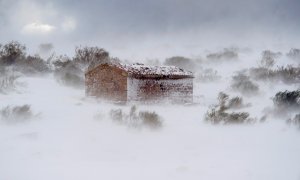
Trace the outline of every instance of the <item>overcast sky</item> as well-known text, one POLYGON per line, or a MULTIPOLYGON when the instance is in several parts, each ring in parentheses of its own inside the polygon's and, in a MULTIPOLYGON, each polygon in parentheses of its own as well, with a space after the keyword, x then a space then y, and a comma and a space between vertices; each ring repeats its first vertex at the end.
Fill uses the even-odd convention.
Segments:
POLYGON ((170 55, 191 54, 196 55, 199 49, 206 49, 233 46, 241 46, 246 47, 253 46, 266 48, 298 46, 300 41, 300 9, 300 0, 294 0, 88 0, 84 1, 66 0, 0 0, 0 43, 5 43, 11 40, 17 40, 27 45, 32 51, 41 43, 52 43, 58 52, 72 53, 75 45, 95 45, 106 48, 116 56, 121 56, 125 58, 136 57, 156 57, 153 51, 166 56, 170 55))

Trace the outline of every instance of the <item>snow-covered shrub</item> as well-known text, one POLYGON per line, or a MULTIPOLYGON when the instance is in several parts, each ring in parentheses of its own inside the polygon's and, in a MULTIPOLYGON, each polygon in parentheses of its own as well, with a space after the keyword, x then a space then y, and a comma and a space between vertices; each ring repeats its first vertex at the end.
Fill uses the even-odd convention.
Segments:
POLYGON ((231 87, 232 89, 237 91, 243 94, 244 95, 254 95, 258 93, 259 92, 259 88, 257 84, 253 83, 250 79, 250 77, 244 74, 240 73, 238 74, 233 76, 232 78, 232 82, 231 87))
POLYGON ((228 98, 230 97, 226 94, 221 92, 218 97, 219 103, 207 111, 205 115, 205 121, 209 122, 213 124, 233 124, 250 123, 254 122, 254 119, 249 117, 249 113, 245 112, 226 112, 237 108, 239 108, 248 106, 250 105, 245 105, 241 102, 243 102, 242 98, 238 97, 235 97, 231 99, 228 98))
POLYGON ((30 105, 26 104, 25 105, 19 106, 12 106, 14 107, 7 106, 1 109, 0 112, 0 119, 6 122, 21 122, 26 121, 34 117, 34 116, 31 109, 30 105))

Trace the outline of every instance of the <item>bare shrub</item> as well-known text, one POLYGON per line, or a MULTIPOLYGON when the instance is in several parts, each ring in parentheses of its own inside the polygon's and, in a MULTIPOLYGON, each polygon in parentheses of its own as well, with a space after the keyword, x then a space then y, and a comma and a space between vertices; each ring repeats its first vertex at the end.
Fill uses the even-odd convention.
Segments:
POLYGON ((238 91, 244 95, 255 95, 259 92, 259 88, 257 84, 253 83, 250 79, 250 77, 244 74, 240 73, 232 77, 232 81, 231 86, 232 89, 238 91))
POLYGON ((0 64, 6 66, 15 64, 17 61, 24 60, 26 55, 26 51, 25 53, 26 48, 25 45, 23 45, 16 41, 12 41, 6 44, 1 47, 0 48, 0 64))
POLYGON ((257 80, 279 81, 288 84, 291 84, 300 83, 300 65, 299 67, 295 67, 291 65, 285 66, 287 67, 282 66, 275 69, 274 70, 262 67, 256 68, 251 68, 250 71, 250 76, 257 80))
POLYGON ((223 51, 209 54, 205 57, 210 61, 208 62, 218 63, 229 60, 237 60, 238 58, 238 54, 235 49, 230 49, 227 48, 223 49, 223 51))
POLYGON ((54 73, 54 75, 57 81, 62 84, 68 86, 78 88, 83 88, 84 86, 84 72, 72 61, 67 57, 65 56, 61 56, 53 62, 55 68, 54 73))
POLYGON ((86 69, 91 69, 100 64, 112 62, 117 62, 121 61, 117 58, 112 58, 109 56, 109 52, 102 48, 96 47, 89 47, 87 46, 83 47, 79 46, 81 47, 76 47, 75 52, 75 56, 73 59, 74 63, 80 68, 84 71, 88 70, 86 69))
POLYGON ((280 67, 274 71, 274 74, 278 77, 276 78, 282 81, 282 82, 289 83, 300 83, 300 66, 296 67, 290 65, 286 67, 280 67))
POLYGON ((273 67, 275 63, 275 59, 281 56, 282 54, 279 52, 273 52, 269 50, 266 50, 262 52, 262 58, 260 62, 260 65, 263 67, 268 68, 273 67))
POLYGON ((0 93, 6 94, 7 92, 12 91, 16 89, 17 85, 16 80, 21 76, 14 74, 16 73, 9 72, 5 69, 4 69, 0 71, 0 93))
POLYGON ((120 122, 122 122, 126 119, 125 118, 121 109, 112 109, 110 112, 110 116, 112 119, 112 120, 120 122))
POLYGON ((290 50, 287 54, 288 57, 295 60, 300 60, 300 49, 293 48, 291 49, 290 50))
POLYGON ((157 113, 155 112, 142 111, 140 112, 139 113, 139 118, 142 120, 142 124, 151 128, 154 129, 158 128, 162 126, 162 122, 161 119, 157 113))
POLYGON ((256 68, 250 68, 250 71, 249 72, 251 77, 257 80, 272 80, 273 75, 274 77, 272 70, 269 69, 265 67, 260 67, 256 68))
POLYGON ((200 71, 196 76, 196 80, 200 82, 212 82, 217 81, 221 79, 221 76, 217 74, 219 73, 217 71, 210 68, 209 69, 205 69, 200 71))
POLYGON ((297 91, 285 91, 276 93, 275 97, 273 98, 273 102, 276 108, 278 108, 282 110, 299 110, 300 108, 300 90, 295 90, 297 91))
POLYGON ((130 128, 141 128, 146 127, 152 129, 157 129, 162 127, 162 120, 160 116, 156 113, 155 112, 141 111, 138 112, 136 106, 132 106, 129 113, 128 114, 123 112, 122 109, 112 109, 110 112, 110 116, 112 120, 117 122, 130 128))
POLYGON ((296 114, 293 118, 289 118, 287 121, 287 122, 289 125, 293 125, 300 129, 300 114, 296 114))
POLYGON ((7 122, 21 122, 26 121, 34 117, 34 116, 31 109, 30 105, 26 104, 25 105, 19 106, 12 106, 14 107, 7 106, 0 110, 1 121, 2 120, 3 120, 7 122))
POLYGON ((230 99, 229 98, 228 105, 227 104, 228 108, 233 109, 238 109, 251 106, 251 104, 247 103, 249 104, 244 104, 243 99, 244 98, 239 97, 235 97, 230 99))
POLYGON ((17 70, 25 74, 30 74, 45 73, 50 72, 50 68, 46 61, 45 61, 39 56, 38 55, 32 56, 28 55, 30 56, 25 57, 27 58, 21 61, 18 61, 16 64, 17 70))
POLYGON ((247 123, 251 123, 255 121, 253 118, 249 118, 249 113, 245 112, 226 112, 226 111, 238 108, 242 108, 247 106, 242 104, 242 98, 238 97, 235 97, 231 99, 228 98, 230 97, 226 94, 221 92, 218 97, 219 103, 207 111, 205 115, 205 121, 209 122, 213 124, 236 124, 247 123))
POLYGON ((0 48, 0 64, 1 66, 10 67, 14 67, 15 70, 22 73, 27 74, 45 73, 50 71, 49 65, 42 58, 37 55, 33 56, 26 56, 26 51, 25 53, 26 48, 25 45, 23 45, 16 41, 11 41, 0 48))

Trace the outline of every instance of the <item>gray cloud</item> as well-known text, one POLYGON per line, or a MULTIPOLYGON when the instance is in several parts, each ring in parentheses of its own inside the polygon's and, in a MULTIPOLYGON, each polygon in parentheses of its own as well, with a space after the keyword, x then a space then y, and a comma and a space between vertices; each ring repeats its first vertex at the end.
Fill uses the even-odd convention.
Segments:
POLYGON ((26 43, 44 43, 44 41, 50 41, 55 44, 68 45, 69 48, 72 43, 72 49, 75 44, 100 44, 101 46, 118 47, 127 47, 131 44, 139 43, 158 44, 165 47, 176 44, 196 45, 204 42, 215 44, 245 43, 256 40, 273 43, 294 43, 290 40, 300 40, 296 35, 300 27, 299 19, 298 21, 300 4, 299 0, 250 0, 246 1, 234 0, 212 0, 208 1, 204 0, 93 0, 82 1, 64 0, 54 0, 50 1, 42 0, 17 0, 13 2, 6 0, 0 0, 0 24, 5 25, 0 31, 4 36, 0 36, 0 42, 15 38, 26 43), (37 20, 41 24, 55 27, 51 33, 41 35, 21 33, 20 29, 27 24, 32 23, 37 20))

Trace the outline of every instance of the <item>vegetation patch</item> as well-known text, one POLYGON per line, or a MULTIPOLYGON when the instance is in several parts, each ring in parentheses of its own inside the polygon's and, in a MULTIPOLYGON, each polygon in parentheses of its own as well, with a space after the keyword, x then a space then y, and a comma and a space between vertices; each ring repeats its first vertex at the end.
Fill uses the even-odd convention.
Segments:
POLYGON ((287 67, 282 66, 275 69, 270 69, 265 67, 251 68, 250 71, 250 76, 257 80, 272 81, 280 81, 287 84, 295 84, 300 83, 300 66, 296 67, 291 65, 285 66, 287 67))
POLYGON ((251 81, 249 76, 248 76, 244 74, 240 73, 232 77, 232 81, 231 86, 232 89, 241 93, 244 95, 254 95, 258 94, 259 90, 259 86, 251 81))
POLYGON ((288 57, 294 60, 300 61, 300 49, 293 48, 291 49, 290 50, 287 54, 288 57))
POLYGON ((123 110, 121 109, 112 109, 110 112, 110 116, 112 120, 116 122, 131 128, 142 128, 144 127, 152 129, 158 129, 162 127, 163 123, 162 124, 162 119, 156 112, 142 111, 138 111, 136 106, 132 106, 129 113, 123 112, 123 110))
POLYGON ((234 49, 229 48, 225 48, 225 49, 222 50, 224 51, 213 53, 208 54, 206 57, 208 61, 214 63, 218 63, 226 61, 237 60, 238 58, 238 54, 236 50, 234 49))
POLYGON ((299 130, 300 128, 300 114, 296 114, 293 118, 289 118, 287 121, 287 124, 297 127, 299 130))
POLYGON ((217 71, 210 68, 202 70, 198 73, 197 73, 196 77, 196 81, 203 82, 213 82, 217 81, 221 79, 221 76, 217 74, 219 73, 217 71))
POLYGON ((297 91, 285 91, 276 93, 275 97, 273 98, 273 102, 276 108, 289 110, 298 109, 299 111, 300 107, 300 90, 295 90, 297 91))
POLYGON ((16 41, 12 41, 2 46, 0 44, 0 66, 7 67, 13 67, 15 71, 22 72, 20 73, 27 74, 35 74, 46 73, 50 72, 50 67, 49 63, 45 61, 38 55, 33 56, 29 55, 27 57, 26 53, 26 49, 25 45, 23 45, 16 41))
POLYGON ((7 106, 1 109, 0 112, 0 119, 8 123, 23 122, 27 121, 35 117, 32 112, 31 107, 30 105, 26 104, 25 105, 17 106, 7 106))
POLYGON ((273 52, 269 50, 266 50, 262 52, 262 58, 260 62, 261 67, 269 68, 273 67, 276 61, 274 60, 277 58, 281 56, 282 54, 279 52, 273 52))
POLYGON ((228 95, 222 92, 218 94, 218 99, 219 103, 207 111, 205 115, 205 121, 209 122, 213 124, 235 124, 252 123, 256 120, 254 119, 249 117, 249 113, 245 112, 227 112, 237 109, 245 107, 250 106, 250 104, 245 105, 244 103, 243 105, 243 99, 240 97, 236 97, 229 99, 228 95))

